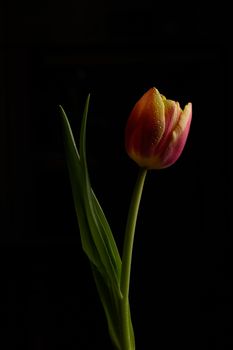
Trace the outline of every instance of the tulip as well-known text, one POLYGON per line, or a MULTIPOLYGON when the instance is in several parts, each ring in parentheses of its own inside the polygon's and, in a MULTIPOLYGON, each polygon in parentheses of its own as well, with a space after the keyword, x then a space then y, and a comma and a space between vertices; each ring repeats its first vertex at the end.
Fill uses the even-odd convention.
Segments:
POLYGON ((189 132, 192 115, 192 104, 188 102, 183 111, 180 107, 179 103, 165 98, 156 88, 151 88, 141 97, 135 105, 130 115, 126 125, 125 134, 125 145, 128 155, 141 167, 148 169, 160 169, 165 168, 175 163, 181 154, 185 145, 189 132))

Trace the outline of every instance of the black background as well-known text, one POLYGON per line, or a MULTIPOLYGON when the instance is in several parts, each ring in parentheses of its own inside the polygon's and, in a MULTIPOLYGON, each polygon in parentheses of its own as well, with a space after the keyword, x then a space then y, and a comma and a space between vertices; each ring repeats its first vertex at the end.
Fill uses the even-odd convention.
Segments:
POLYGON ((232 241, 228 216, 229 160, 229 146, 227 140, 228 86, 228 54, 229 46, 227 12, 223 5, 179 4, 96 1, 68 1, 64 3, 34 1, 29 4, 9 1, 1 10, 1 128, 1 232, 0 236, 1 258, 0 340, 2 349, 76 349, 111 348, 103 312, 98 298, 87 258, 82 251, 65 159, 58 105, 63 104, 77 137, 86 96, 91 92, 91 102, 88 119, 87 140, 88 163, 92 185, 110 223, 120 250, 122 249, 123 235, 130 198, 137 174, 138 168, 125 154, 123 137, 126 120, 134 104, 148 88, 155 86, 168 98, 179 101, 182 107, 189 102, 193 102, 193 119, 189 137, 183 154, 174 166, 165 170, 149 172, 144 190, 136 234, 132 269, 131 296, 132 314, 138 349, 166 349, 176 345, 181 349, 229 349, 233 344, 232 329, 232 241))

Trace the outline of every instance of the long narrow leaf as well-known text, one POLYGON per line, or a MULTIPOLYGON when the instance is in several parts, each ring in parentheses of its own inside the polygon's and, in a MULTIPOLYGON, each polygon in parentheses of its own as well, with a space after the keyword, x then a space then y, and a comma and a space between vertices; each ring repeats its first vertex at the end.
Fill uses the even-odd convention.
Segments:
POLYGON ((90 228, 93 234, 93 240, 95 241, 96 247, 100 255, 103 265, 104 265, 109 277, 109 280, 113 282, 118 288, 120 293, 120 280, 121 262, 119 254, 112 234, 109 226, 101 208, 92 191, 91 188, 88 171, 86 157, 86 126, 89 102, 90 95, 88 96, 85 107, 83 116, 81 129, 80 136, 80 156, 81 166, 83 170, 84 178, 85 195, 84 197, 85 207, 90 228))
POLYGON ((71 182, 76 211, 78 218, 82 243, 84 250, 91 260, 101 271, 105 270, 109 277, 109 280, 113 280, 119 286, 121 267, 121 259, 109 225, 101 207, 90 185, 86 162, 85 139, 87 113, 88 111, 89 97, 86 103, 83 119, 80 141, 80 147, 82 151, 83 159, 83 164, 81 161, 73 135, 68 119, 62 107, 60 107, 62 116, 65 140, 67 160, 71 182))
POLYGON ((102 209, 91 187, 88 173, 86 157, 86 124, 89 101, 88 97, 85 107, 80 135, 80 156, 78 151, 68 119, 64 111, 61 106, 61 111, 63 123, 65 144, 67 160, 73 195, 79 225, 82 244, 84 250, 91 262, 93 273, 100 298, 104 308, 108 324, 110 335, 117 349, 120 349, 120 301, 122 297, 120 289, 121 259, 113 236, 109 225, 102 209))
POLYGON ((65 147, 68 167, 71 184, 72 191, 76 213, 78 218, 78 222, 79 226, 82 245, 85 252, 89 258, 92 263, 100 270, 103 275, 107 275, 106 274, 105 270, 100 258, 92 237, 86 216, 84 204, 83 193, 83 178, 79 154, 76 146, 71 128, 67 117, 64 111, 60 105, 60 109, 63 123, 64 137, 65 147))

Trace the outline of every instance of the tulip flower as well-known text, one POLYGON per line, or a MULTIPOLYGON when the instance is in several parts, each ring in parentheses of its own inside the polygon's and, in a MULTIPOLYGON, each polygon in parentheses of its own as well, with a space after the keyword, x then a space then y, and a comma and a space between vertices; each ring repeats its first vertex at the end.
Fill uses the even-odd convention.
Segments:
POLYGON ((175 163, 181 154, 186 142, 190 127, 192 115, 192 104, 188 102, 183 111, 180 107, 179 103, 165 98, 156 88, 151 88, 141 97, 135 105, 128 119, 125 131, 125 145, 128 155, 141 167, 148 169, 160 169, 165 168, 175 163))

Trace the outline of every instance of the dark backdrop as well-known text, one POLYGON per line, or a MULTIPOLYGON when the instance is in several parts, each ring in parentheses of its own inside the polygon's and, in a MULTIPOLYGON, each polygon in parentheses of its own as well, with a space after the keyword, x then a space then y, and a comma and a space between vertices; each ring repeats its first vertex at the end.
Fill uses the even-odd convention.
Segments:
POLYGON ((232 246, 227 205, 229 148, 227 141, 228 88, 228 63, 227 16, 223 6, 204 7, 199 4, 173 5, 165 3, 90 1, 68 1, 61 5, 54 1, 25 3, 9 1, 1 10, 1 129, 1 232, 0 236, 1 258, 1 286, 0 313, 1 349, 76 349, 111 348, 103 312, 96 291, 87 259, 82 250, 72 199, 63 146, 61 123, 58 113, 58 105, 62 103, 77 136, 86 95, 91 92, 91 102, 88 120, 87 141, 88 163, 92 185, 109 220, 120 251, 130 198, 137 174, 137 167, 125 154, 123 137, 126 120, 134 104, 148 88, 155 86, 167 97, 179 101, 182 107, 190 100, 193 104, 193 119, 187 144, 181 157, 173 167, 148 174, 142 200, 136 235, 132 269, 131 296, 132 314, 138 349, 169 348, 176 345, 181 349, 228 349, 233 344, 232 331, 232 246))

